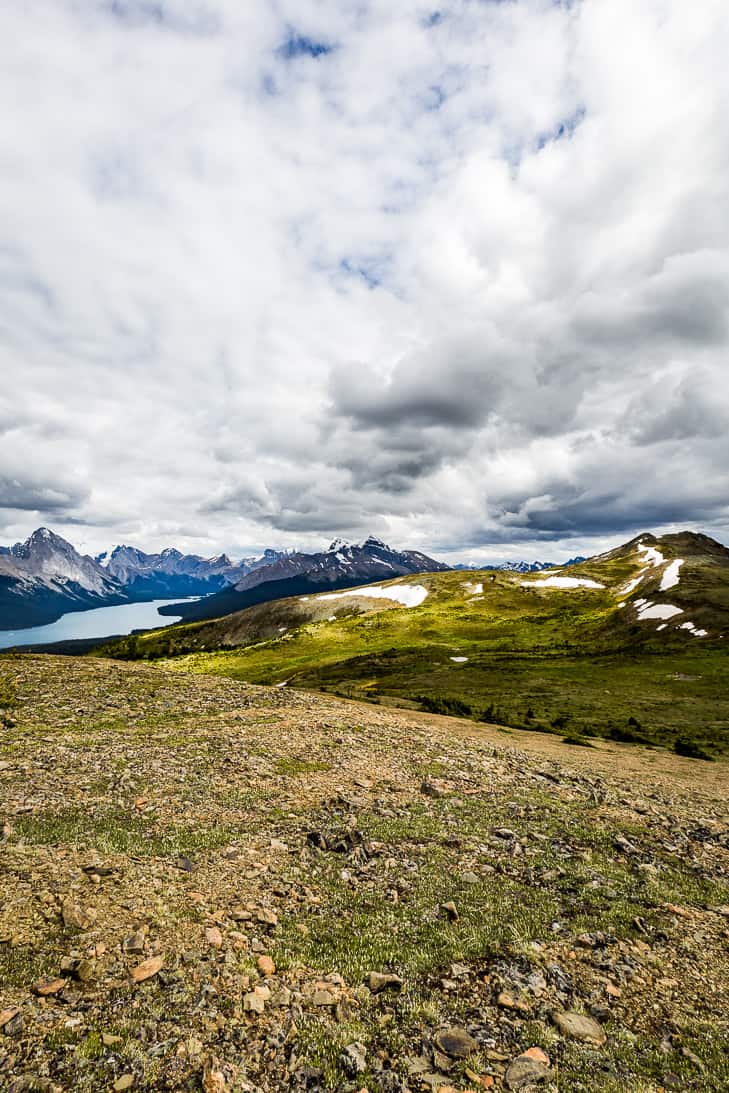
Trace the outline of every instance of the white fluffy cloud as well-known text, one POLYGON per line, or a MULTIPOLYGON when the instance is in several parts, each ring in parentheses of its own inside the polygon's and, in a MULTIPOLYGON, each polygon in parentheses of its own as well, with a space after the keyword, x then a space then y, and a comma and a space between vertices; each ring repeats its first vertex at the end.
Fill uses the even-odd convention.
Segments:
POLYGON ((6 214, 0 238, 0 528, 7 540, 45 522, 94 550, 119 539, 144 545, 237 550, 270 544, 318 546, 333 533, 377 532, 399 543, 464 558, 545 552, 558 559, 650 527, 689 525, 727 535, 729 268, 728 8, 719 0, 704 0, 699 9, 676 0, 516 0, 512 2, 379 0, 40 0, 0 9, 0 202, 6 214))

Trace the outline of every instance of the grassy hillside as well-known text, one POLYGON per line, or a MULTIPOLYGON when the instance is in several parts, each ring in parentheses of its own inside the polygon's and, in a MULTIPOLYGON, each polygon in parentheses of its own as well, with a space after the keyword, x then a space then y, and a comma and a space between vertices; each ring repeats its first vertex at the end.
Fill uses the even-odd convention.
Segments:
POLYGON ((385 590, 420 585, 428 591, 422 604, 411 608, 361 595, 303 597, 261 605, 211 623, 183 625, 118 642, 105 652, 128 658, 175 658, 172 664, 185 670, 223 675, 252 682, 314 688, 371 701, 399 703, 524 728, 556 732, 579 740, 601 735, 632 742, 657 743, 707 756, 729 749, 729 690, 726 634, 729 630, 729 551, 705 537, 686 534, 655 539, 647 534, 618 550, 566 570, 527 576, 498 572, 429 574, 386 583, 385 590), (555 586, 554 579, 585 584, 555 586))
POLYGON ((601 742, 592 753, 531 733, 517 752, 495 728, 345 702, 325 696, 104 660, 0 655, 0 1087, 10 1093, 92 1093, 129 1090, 222 1093, 419 1093, 489 1089, 499 1093, 536 1086, 548 1093, 718 1093, 729 1088, 729 857, 726 761, 706 764, 601 742))

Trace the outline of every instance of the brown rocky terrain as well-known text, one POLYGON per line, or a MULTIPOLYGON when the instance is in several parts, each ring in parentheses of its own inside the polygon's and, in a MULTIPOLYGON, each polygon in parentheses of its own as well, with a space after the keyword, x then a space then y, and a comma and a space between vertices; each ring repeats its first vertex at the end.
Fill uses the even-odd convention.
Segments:
POLYGON ((647 1091, 729 1089, 729 767, 601 742, 593 749, 573 748, 548 738, 291 691, 127 663, 10 655, 0 659, 0 1089, 11 1091, 185 1090, 224 1091, 381 1090, 390 1093, 448 1090, 647 1091))

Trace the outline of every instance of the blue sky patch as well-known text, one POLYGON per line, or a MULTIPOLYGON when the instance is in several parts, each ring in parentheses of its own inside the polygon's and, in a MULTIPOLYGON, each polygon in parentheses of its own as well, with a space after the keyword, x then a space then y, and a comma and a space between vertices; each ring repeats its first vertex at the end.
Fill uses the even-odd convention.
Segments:
POLYGON ((316 59, 332 52, 333 48, 331 44, 291 31, 286 39, 276 52, 286 60, 292 60, 307 56, 316 59))

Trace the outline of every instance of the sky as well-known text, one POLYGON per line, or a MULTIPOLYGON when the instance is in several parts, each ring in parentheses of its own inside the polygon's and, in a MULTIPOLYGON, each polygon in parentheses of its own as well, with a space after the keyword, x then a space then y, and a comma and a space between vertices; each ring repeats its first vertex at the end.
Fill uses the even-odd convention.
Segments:
POLYGON ((397 0, 36 0, 0 7, 0 542, 13 543, 43 523, 92 553, 118 542, 238 556, 266 546, 320 549, 336 534, 359 540, 369 534, 449 560, 564 559, 626 541, 639 531, 692 527, 729 542, 729 11, 725 0, 397 0))

